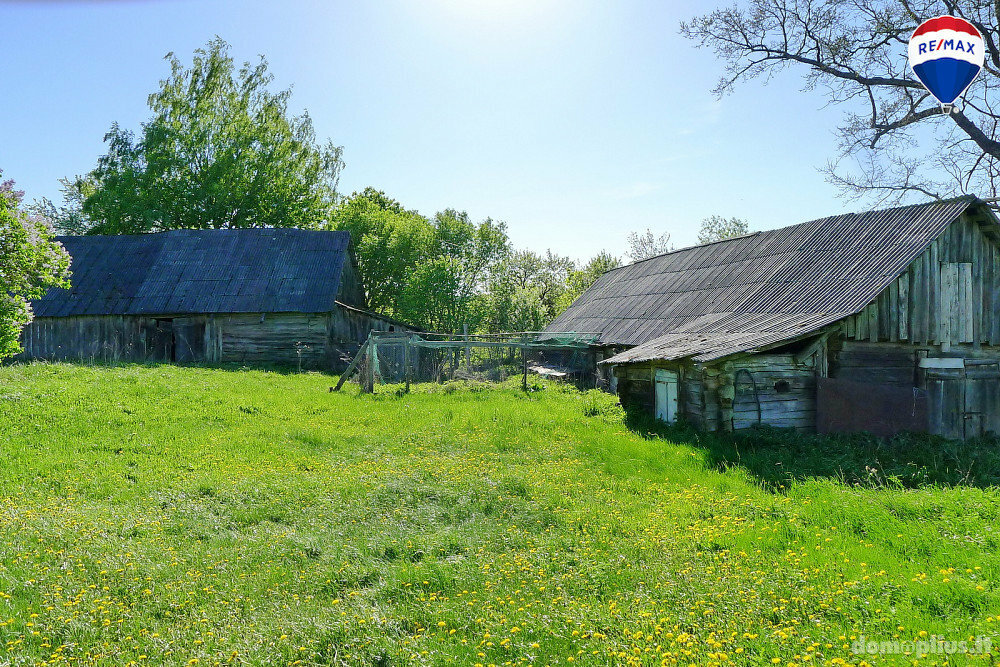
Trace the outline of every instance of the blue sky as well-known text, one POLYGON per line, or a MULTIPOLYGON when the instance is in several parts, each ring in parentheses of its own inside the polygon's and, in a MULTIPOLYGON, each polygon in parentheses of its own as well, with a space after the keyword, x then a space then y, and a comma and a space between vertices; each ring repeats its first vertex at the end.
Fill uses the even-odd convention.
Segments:
POLYGON ((744 217, 756 229, 773 228, 865 206, 841 199, 817 170, 835 151, 834 129, 841 111, 827 108, 818 92, 801 92, 802 81, 796 73, 742 85, 737 93, 718 100, 710 93, 722 69, 712 55, 678 36, 678 22, 728 1, 664 2, 525 0, 439 0, 378 2, 111 0, 104 2, 0 2, 5 99, 0 105, 0 168, 32 197, 58 197, 58 178, 88 171, 103 151, 102 137, 113 121, 134 129, 149 115, 145 100, 168 71, 162 56, 173 50, 184 60, 216 34, 230 42, 239 61, 266 54, 279 87, 293 86, 292 108, 309 110, 319 135, 344 146, 346 164, 340 190, 348 192, 371 185, 428 215, 447 206, 506 221, 515 245, 585 258, 604 248, 623 255, 628 231, 670 232, 677 246, 694 244, 700 219, 713 214, 744 217))

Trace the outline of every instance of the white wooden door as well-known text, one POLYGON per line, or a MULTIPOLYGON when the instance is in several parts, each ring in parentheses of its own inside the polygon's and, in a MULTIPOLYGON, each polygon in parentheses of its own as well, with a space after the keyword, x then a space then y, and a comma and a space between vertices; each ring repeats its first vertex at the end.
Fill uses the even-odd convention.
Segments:
POLYGON ((677 414, 678 381, 676 372, 658 368, 655 372, 655 415, 657 419, 671 423, 676 420, 677 414))

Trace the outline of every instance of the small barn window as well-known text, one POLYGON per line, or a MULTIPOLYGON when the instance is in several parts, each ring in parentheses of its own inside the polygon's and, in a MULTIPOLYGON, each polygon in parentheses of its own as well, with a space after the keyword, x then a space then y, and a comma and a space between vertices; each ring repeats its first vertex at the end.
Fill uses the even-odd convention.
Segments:
POLYGON ((790 383, 786 380, 779 380, 774 383, 774 388, 776 392, 780 394, 789 393, 791 390, 790 383))

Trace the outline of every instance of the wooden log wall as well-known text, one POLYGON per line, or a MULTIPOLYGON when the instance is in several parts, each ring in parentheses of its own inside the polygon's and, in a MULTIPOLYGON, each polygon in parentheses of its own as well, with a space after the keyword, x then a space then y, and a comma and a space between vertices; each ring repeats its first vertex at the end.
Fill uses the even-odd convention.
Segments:
POLYGON ((26 327, 22 336, 24 351, 13 360, 74 360, 110 362, 124 361, 129 362, 161 361, 299 365, 301 355, 302 367, 337 371, 347 365, 372 330, 388 331, 392 327, 399 331, 405 328, 364 311, 337 306, 332 313, 262 313, 202 315, 170 317, 108 316, 87 316, 37 319, 26 327))
POLYGON ((651 414, 655 413, 655 403, 653 381, 653 371, 650 364, 629 364, 616 366, 614 372, 617 378, 617 388, 621 404, 627 408, 639 408, 651 414))
POLYGON ((679 366, 679 412, 685 420, 701 429, 710 431, 748 428, 758 423, 757 397, 760 402, 760 422, 779 427, 787 427, 807 431, 815 428, 815 356, 800 360, 791 355, 754 355, 731 361, 707 366, 686 363, 679 366))
POLYGON ((639 407, 652 413, 656 410, 654 379, 656 368, 664 368, 678 372, 678 410, 681 418, 700 429, 710 431, 748 428, 758 423, 756 395, 760 401, 760 423, 812 432, 815 428, 816 355, 801 360, 789 354, 747 356, 736 360, 707 366, 686 362, 678 364, 660 363, 626 365, 615 368, 622 405, 639 407), (754 381, 749 383, 748 372, 754 381))
MULTIPOLYGON (((816 377, 831 377, 862 383, 904 387, 925 386, 918 364, 920 355, 961 357, 978 368, 994 364, 1000 356, 1000 235, 993 222, 969 212, 951 225, 893 282, 859 314, 841 320, 839 328, 789 355, 775 353, 744 356, 705 367, 688 363, 636 365, 619 375, 619 389, 633 402, 654 410, 653 374, 658 366, 679 370, 679 409, 683 418, 706 430, 749 427, 758 421, 758 408, 752 384, 757 384, 761 423, 813 432, 816 425, 816 377)), ((932 427, 950 414, 963 414, 965 436, 972 433, 1000 429, 1000 390, 996 373, 989 377, 934 378, 941 386, 929 385, 932 431, 957 438, 955 424, 932 427), (948 398, 960 388, 964 403, 948 398)))
POLYGON ((988 432, 1000 433, 1000 350, 992 347, 962 348, 953 347, 948 353, 935 350, 933 346, 918 346, 906 343, 878 343, 844 340, 841 348, 833 357, 830 377, 873 385, 888 385, 903 388, 916 387, 928 391, 928 431, 949 438, 973 438, 988 432), (951 361, 951 364, 939 365, 935 361, 951 361))
POLYGON ((206 349, 215 349, 215 361, 254 364, 276 364, 297 366, 301 358, 303 368, 325 368, 327 364, 327 339, 330 315, 323 314, 282 313, 216 315, 212 317, 212 325, 206 329, 206 349))
POLYGON ((917 347, 905 344, 872 343, 865 341, 844 340, 835 354, 829 377, 857 382, 913 387, 916 380, 915 376, 917 347))
POLYGON ((910 267, 859 314, 843 321, 843 336, 850 340, 876 342, 906 342, 919 345, 941 345, 944 352, 952 345, 1000 346, 1000 248, 997 244, 998 233, 989 222, 967 214, 946 229, 910 267))
MULTIPOLYGON (((328 348, 327 358, 332 370, 339 372, 345 369, 367 339, 371 331, 407 331, 409 328, 367 312, 349 308, 339 307, 330 314, 328 336, 328 348)), ((402 347, 396 345, 396 349, 388 348, 387 354, 402 355, 402 347)))
POLYGON ((353 259, 349 254, 342 269, 338 291, 337 300, 352 307, 363 309, 367 307, 367 303, 356 265, 353 259))
POLYGON ((388 331, 392 330, 401 331, 406 330, 406 327, 392 323, 387 320, 377 317, 363 311, 344 308, 337 308, 331 315, 329 327, 329 336, 333 343, 349 346, 364 343, 371 331, 388 331))
POLYGON ((732 428, 737 429, 749 428, 758 423, 758 400, 760 411, 760 423, 777 427, 792 428, 802 431, 814 431, 816 423, 816 355, 801 360, 790 354, 761 354, 734 360, 727 370, 727 376, 732 380, 735 391, 732 410, 732 428))
POLYGON ((706 377, 703 367, 692 364, 685 364, 679 378, 679 411, 684 420, 700 429, 710 431, 718 429, 719 409, 717 391, 717 384, 713 377, 706 377))

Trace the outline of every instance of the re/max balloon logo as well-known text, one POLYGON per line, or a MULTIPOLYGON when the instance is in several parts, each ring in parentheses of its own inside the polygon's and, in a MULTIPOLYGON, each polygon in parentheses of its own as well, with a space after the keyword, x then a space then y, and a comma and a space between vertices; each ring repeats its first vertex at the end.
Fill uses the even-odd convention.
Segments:
POLYGON ((940 104, 945 113, 952 112, 954 101, 963 94, 982 69, 984 62, 984 44, 982 36, 976 27, 964 19, 947 15, 930 19, 920 24, 911 37, 908 47, 909 61, 915 75, 940 104))
POLYGON ((919 43, 918 48, 918 55, 935 51, 949 50, 962 51, 971 54, 975 52, 975 44, 972 42, 967 42, 963 40, 945 39, 938 39, 940 40, 919 43))

